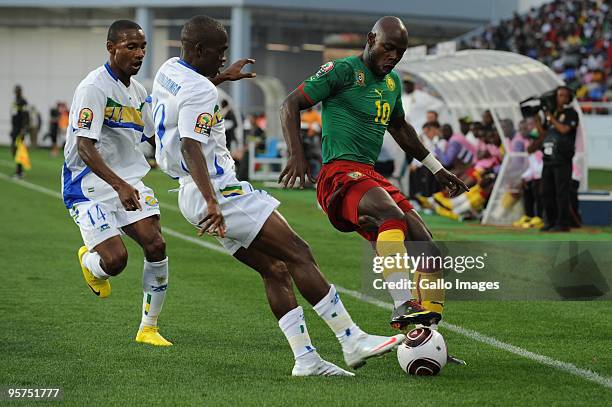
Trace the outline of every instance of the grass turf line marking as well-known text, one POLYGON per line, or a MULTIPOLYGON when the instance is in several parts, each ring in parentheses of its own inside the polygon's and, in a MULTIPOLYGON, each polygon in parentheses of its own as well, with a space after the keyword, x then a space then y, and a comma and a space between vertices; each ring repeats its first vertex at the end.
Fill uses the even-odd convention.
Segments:
MULTIPOLYGON (((441 322, 440 326, 451 331, 474 340, 534 361, 566 372, 594 382, 608 388, 612 388, 612 378, 602 376, 594 372, 587 369, 580 368, 570 363, 556 360, 549 357, 532 352, 514 345, 503 342, 494 338, 463 327, 445 322, 441 322)), ((342 293, 378 307, 392 311, 394 306, 377 299, 363 294, 357 291, 351 290, 336 286, 337 290, 342 293)))
MULTIPOLYGON (((549 357, 532 352, 514 345, 503 342, 494 338, 463 327, 445 322, 439 324, 446 329, 453 332, 477 341, 539 363, 568 373, 596 383, 604 387, 612 389, 612 378, 602 376, 594 372, 587 369, 580 368, 570 363, 556 360, 549 357)), ((182 233, 166 227, 162 228, 163 233, 223 254, 228 255, 230 254, 219 246, 182 233)), ((340 292, 354 298, 375 306, 388 310, 394 309, 390 304, 365 295, 357 291, 346 289, 336 285, 336 289, 340 292)), ((61 199, 61 194, 56 191, 22 180, 14 179, 0 172, 0 179, 11 182, 29 189, 61 199)))

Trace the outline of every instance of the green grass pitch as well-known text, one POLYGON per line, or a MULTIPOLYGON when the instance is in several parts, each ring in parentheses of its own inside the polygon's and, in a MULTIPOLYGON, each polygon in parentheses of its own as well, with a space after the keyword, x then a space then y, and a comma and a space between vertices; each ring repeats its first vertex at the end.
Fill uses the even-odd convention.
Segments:
MULTIPOLYGON (((291 351, 269 310, 259 276, 230 257, 166 234, 170 271, 169 288, 160 322, 162 332, 175 346, 162 349, 136 344, 134 338, 140 321, 142 253, 137 245, 126 239, 130 257, 127 269, 112 281, 113 293, 106 301, 93 296, 84 284, 76 257, 82 238, 60 199, 0 177, 0 261, 3 280, 0 286, 0 386, 35 387, 62 386, 65 405, 288 405, 297 404, 385 406, 398 405, 612 405, 612 387, 477 341, 441 327, 451 352, 468 361, 468 367, 447 366, 437 378, 408 378, 399 368, 394 354, 370 361, 352 378, 291 378, 292 361, 291 351)), ((608 302, 459 302, 448 302, 444 320, 546 357, 594 372, 610 384, 612 375, 612 305, 608 302)), ((297 232, 309 242, 322 269, 330 281, 348 289, 360 290, 361 280, 359 260, 353 255, 361 237, 335 232, 316 205, 314 191, 271 191, 282 203, 280 210, 297 232)), ((424 217, 437 238, 445 240, 520 240, 541 239, 537 232, 454 223, 437 217, 424 217)), ((162 225, 195 238, 195 232, 175 209, 177 195, 167 191, 177 186, 160 171, 152 171, 145 180, 162 201, 162 225)), ((344 294, 343 299, 356 322, 371 333, 392 334, 387 324, 388 311, 344 294)), ((343 367, 341 350, 333 335, 301 297, 313 342, 323 357, 343 367)), ((26 181, 59 192, 61 158, 49 158, 46 151, 32 152, 33 169, 27 173, 26 181)), ((546 235, 547 239, 567 239, 612 241, 612 229, 586 229, 570 235, 546 235)), ((9 175, 13 171, 8 150, 3 147, 0 174, 9 175)), ((599 172, 590 178, 603 188, 612 185, 611 173, 599 172)))

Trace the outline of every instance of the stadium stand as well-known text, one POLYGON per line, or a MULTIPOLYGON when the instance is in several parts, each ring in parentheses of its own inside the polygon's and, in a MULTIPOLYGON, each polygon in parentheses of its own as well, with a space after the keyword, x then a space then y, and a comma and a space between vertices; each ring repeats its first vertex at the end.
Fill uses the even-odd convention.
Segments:
POLYGON ((612 33, 609 1, 601 0, 557 0, 532 9, 524 15, 514 14, 513 18, 488 25, 480 33, 462 40, 459 45, 460 49, 472 48, 510 51, 522 54, 541 61, 553 69, 575 92, 579 101, 612 101, 612 33))

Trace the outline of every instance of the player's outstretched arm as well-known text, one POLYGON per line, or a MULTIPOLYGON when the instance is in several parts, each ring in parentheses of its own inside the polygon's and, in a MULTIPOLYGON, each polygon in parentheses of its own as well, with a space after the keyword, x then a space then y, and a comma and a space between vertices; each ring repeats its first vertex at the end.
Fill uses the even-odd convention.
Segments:
POLYGON ((433 173, 437 181, 444 187, 449 188, 451 198, 469 190, 465 183, 452 173, 445 169, 442 165, 425 147, 420 141, 414 128, 401 117, 397 117, 391 121, 387 129, 401 148, 421 162, 433 173))
POLYGON ((250 58, 243 58, 235 62, 231 65, 225 70, 221 72, 216 76, 210 79, 212 83, 216 86, 226 81, 235 81, 243 79, 252 78, 256 77, 256 73, 252 72, 242 72, 242 70, 246 65, 255 63, 255 60, 250 58))
POLYGON ((77 137, 77 149, 79 155, 83 161, 92 171, 95 174, 111 186, 117 192, 122 204, 127 211, 133 211, 142 209, 141 205, 139 201, 140 197, 138 191, 112 171, 107 165, 98 151, 95 146, 94 140, 86 137, 77 137))
POLYGON ((202 194, 207 204, 208 213, 199 223, 200 228, 197 235, 202 236, 204 233, 217 234, 221 237, 225 237, 225 222, 219 205, 216 198, 207 167, 206 161, 201 149, 200 142, 190 138, 181 138, 181 151, 187 167, 196 185, 202 194))
POLYGON ((299 187, 303 189, 307 177, 313 183, 316 181, 311 174, 310 168, 304 154, 300 132, 300 111, 313 106, 300 91, 294 90, 284 101, 281 106, 280 113, 280 118, 282 127, 283 135, 288 147, 289 155, 288 161, 286 166, 281 173, 278 181, 285 188, 289 187, 293 188, 298 178, 300 179, 299 187))

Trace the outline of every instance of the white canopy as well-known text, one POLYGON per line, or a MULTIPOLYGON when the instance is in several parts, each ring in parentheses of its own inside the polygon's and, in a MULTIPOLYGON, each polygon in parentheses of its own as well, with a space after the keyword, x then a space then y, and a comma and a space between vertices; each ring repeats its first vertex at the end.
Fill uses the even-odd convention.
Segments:
MULTIPOLYGON (((522 55, 503 51, 485 50, 464 50, 447 55, 414 57, 407 56, 397 65, 396 69, 420 78, 439 94, 451 113, 454 127, 458 127, 458 118, 465 116, 478 120, 487 109, 492 112, 496 127, 504 143, 505 151, 508 152, 508 140, 503 137, 504 133, 500 124, 502 119, 511 119, 516 129, 521 117, 519 102, 531 96, 538 96, 559 86, 563 83, 550 68, 538 61, 522 55)), ((502 188, 500 184, 506 172, 512 153, 506 155, 488 207, 482 221, 486 223, 507 223, 513 216, 503 216, 498 219, 490 219, 491 211, 491 203, 502 199, 500 194, 508 192, 512 179, 503 180, 507 184, 502 188)), ((586 155, 582 124, 580 124, 577 135, 575 162, 581 174, 581 189, 587 189, 586 155)), ((580 106, 574 101, 574 107, 579 113, 582 122, 580 106)))

